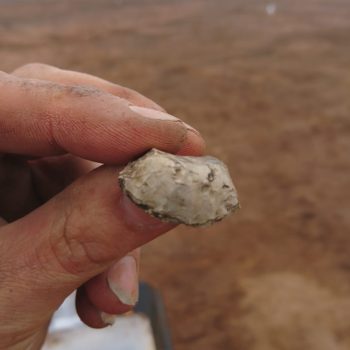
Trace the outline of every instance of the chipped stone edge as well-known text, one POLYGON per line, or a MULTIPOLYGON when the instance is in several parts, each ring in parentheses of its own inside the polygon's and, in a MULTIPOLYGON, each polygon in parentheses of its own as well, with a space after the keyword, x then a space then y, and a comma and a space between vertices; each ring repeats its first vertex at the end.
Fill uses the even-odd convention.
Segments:
MULTIPOLYGON (((183 224, 187 226, 196 227, 202 227, 209 226, 224 219, 225 217, 241 208, 239 200, 237 204, 227 208, 228 211, 227 214, 221 217, 218 217, 213 220, 209 220, 203 223, 191 224, 186 223, 179 219, 171 217, 164 213, 156 212, 149 206, 142 203, 129 192, 125 187, 123 176, 124 168, 120 173, 118 177, 119 184, 122 190, 132 202, 147 213, 156 218, 164 222, 176 224, 183 224)), ((134 163, 140 160, 145 157, 151 152, 157 153, 158 152, 162 152, 155 149, 148 152, 141 157, 134 161, 128 164, 129 167, 132 167, 134 163)))

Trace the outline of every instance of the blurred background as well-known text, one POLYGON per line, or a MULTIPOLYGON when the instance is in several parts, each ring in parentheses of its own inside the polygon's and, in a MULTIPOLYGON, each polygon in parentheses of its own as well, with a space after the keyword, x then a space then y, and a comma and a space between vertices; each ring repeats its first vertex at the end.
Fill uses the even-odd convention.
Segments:
POLYGON ((138 90, 201 131, 207 142, 207 152, 222 159, 228 164, 240 195, 242 208, 237 214, 208 229, 189 229, 182 227, 150 244, 143 251, 142 278, 159 289, 164 297, 175 346, 179 350, 227 349, 252 350, 345 350, 350 348, 350 109, 350 4, 349 0, 267 1, 257 0, 59 0, 0 0, 0 69, 8 72, 25 63, 36 61, 93 74, 138 90))

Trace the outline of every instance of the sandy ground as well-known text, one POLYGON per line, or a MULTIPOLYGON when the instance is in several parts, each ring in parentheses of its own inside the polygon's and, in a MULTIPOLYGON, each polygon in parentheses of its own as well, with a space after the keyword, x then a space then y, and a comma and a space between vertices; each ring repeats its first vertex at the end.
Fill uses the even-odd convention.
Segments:
POLYGON ((278 1, 276 13, 270 16, 265 12, 265 2, 257 0, 125 1, 102 0, 98 1, 1 1, 0 5, 0 69, 8 71, 28 61, 40 61, 67 68, 89 72, 134 88, 156 100, 171 112, 198 128, 207 140, 209 153, 219 157, 228 163, 240 194, 242 209, 238 214, 211 228, 199 230, 181 228, 144 248, 142 277, 161 289, 165 298, 176 350, 228 349, 251 350, 350 350, 350 192, 350 96, 350 38, 350 3, 346 0, 278 1))

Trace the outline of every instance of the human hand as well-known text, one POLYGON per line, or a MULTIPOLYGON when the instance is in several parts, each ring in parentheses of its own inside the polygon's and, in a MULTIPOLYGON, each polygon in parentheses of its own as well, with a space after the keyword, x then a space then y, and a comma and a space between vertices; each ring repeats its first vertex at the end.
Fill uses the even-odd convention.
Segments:
POLYGON ((0 349, 40 349, 52 314, 70 293, 78 289, 76 302, 78 314, 87 325, 98 328, 106 326, 107 316, 123 313, 131 309, 137 298, 139 247, 174 227, 149 216, 132 204, 122 193, 118 185, 117 176, 120 166, 154 147, 166 151, 180 154, 201 155, 204 145, 199 134, 181 121, 162 112, 158 105, 136 92, 86 74, 66 71, 40 64, 30 64, 22 67, 10 74, 0 72, 0 217, 0 349), (92 171, 99 163, 107 164, 92 171))

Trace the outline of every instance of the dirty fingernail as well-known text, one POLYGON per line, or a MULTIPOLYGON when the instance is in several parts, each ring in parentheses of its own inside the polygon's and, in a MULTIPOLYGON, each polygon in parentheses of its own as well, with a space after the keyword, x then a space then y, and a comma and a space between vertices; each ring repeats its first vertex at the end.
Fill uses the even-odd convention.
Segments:
POLYGON ((145 107, 133 106, 129 106, 129 108, 138 114, 144 117, 153 119, 164 120, 180 121, 180 119, 176 118, 176 117, 161 111, 147 108, 145 107))
POLYGON ((109 287, 112 291, 124 305, 135 305, 138 299, 138 271, 136 261, 134 257, 130 256, 125 256, 120 260, 112 266, 108 272, 107 278, 109 287))
POLYGON ((110 325, 110 326, 114 324, 116 320, 117 316, 117 315, 110 314, 103 312, 102 311, 100 315, 102 320, 106 325, 110 325))

